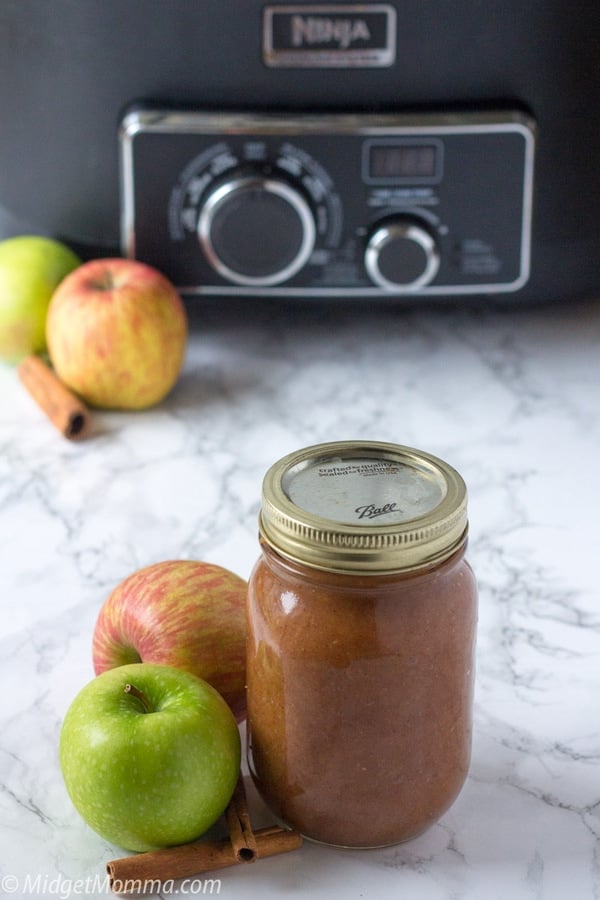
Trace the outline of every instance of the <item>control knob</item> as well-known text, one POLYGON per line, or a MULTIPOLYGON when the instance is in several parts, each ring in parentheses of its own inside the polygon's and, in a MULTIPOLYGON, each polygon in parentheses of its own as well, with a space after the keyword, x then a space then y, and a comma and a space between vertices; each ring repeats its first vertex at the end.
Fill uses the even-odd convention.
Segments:
POLYGON ((440 259, 437 243, 425 224, 415 218, 396 216, 379 223, 370 235, 365 252, 365 267, 372 281, 381 287, 388 290, 403 291, 416 290, 430 283, 438 272, 440 259))
POLYGON ((234 172, 212 188, 199 214, 197 233, 204 254, 214 270, 229 281, 239 285, 254 286, 274 285, 290 279, 306 264, 314 247, 316 232, 315 220, 310 207, 301 190, 292 183, 277 175, 259 172, 234 172))

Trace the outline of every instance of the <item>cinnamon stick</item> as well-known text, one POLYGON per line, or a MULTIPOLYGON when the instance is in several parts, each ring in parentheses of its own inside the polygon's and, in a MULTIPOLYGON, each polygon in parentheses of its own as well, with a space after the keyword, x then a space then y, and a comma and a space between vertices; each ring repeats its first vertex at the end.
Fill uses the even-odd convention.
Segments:
POLYGON ((238 862, 255 862, 257 854, 257 846, 255 836, 251 825, 243 779, 240 775, 232 798, 226 810, 226 819, 231 843, 238 862))
MULTIPOLYGON (((164 882, 192 876, 248 862, 244 859, 240 860, 230 840, 225 839, 219 841, 199 842, 152 851, 107 862, 107 870, 111 889, 116 892, 121 892, 126 884, 141 884, 153 882, 164 882)), ((257 830, 254 834, 256 845, 255 860, 295 850, 302 845, 302 837, 298 832, 285 830, 277 825, 257 830)))
POLYGON ((144 853, 111 861, 107 865, 110 888, 116 892, 122 892, 133 884, 140 886, 146 884, 164 882, 204 873, 213 870, 253 862, 259 859, 291 851, 300 847, 302 843, 302 836, 297 832, 277 826, 271 826, 253 831, 251 824, 243 779, 241 774, 225 814, 230 838, 217 841, 191 843, 144 853))
POLYGON ((85 404, 69 390, 40 358, 32 355, 24 359, 18 367, 18 374, 21 381, 33 398, 55 426, 69 440, 80 440, 88 434, 90 426, 90 414, 85 404))

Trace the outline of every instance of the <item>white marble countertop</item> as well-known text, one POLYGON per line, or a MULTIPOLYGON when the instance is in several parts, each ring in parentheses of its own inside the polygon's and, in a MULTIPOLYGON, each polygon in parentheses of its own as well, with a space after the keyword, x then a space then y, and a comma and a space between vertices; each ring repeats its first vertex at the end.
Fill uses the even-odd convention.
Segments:
POLYGON ((0 367, 0 551, 1 565, 0 896, 109 896, 103 865, 124 853, 96 836, 75 813, 63 786, 56 754, 61 721, 72 698, 92 676, 90 643, 97 612, 107 595, 122 578, 141 566, 169 558, 195 558, 220 563, 247 578, 257 554, 256 521, 262 477, 268 466, 284 453, 321 440, 369 438, 415 445, 445 458, 461 471, 470 489, 471 560, 481 587, 474 745, 470 778, 455 805, 427 834, 405 845, 376 851, 338 851, 308 844, 293 854, 214 874, 222 897, 403 898, 410 900, 591 900, 600 897, 600 598, 598 586, 600 479, 600 303, 589 302, 524 311, 439 310, 301 306, 257 309, 247 302, 222 314, 213 306, 195 315, 184 373, 175 391, 159 408, 138 414, 98 413, 90 440, 69 444, 46 421, 19 384, 14 369, 0 367))

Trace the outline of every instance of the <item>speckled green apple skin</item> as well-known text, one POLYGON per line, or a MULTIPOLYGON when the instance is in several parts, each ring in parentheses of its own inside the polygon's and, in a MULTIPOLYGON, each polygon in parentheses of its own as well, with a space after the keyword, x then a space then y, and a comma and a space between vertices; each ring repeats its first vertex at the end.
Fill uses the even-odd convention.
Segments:
POLYGON ((86 822, 103 838, 127 850, 144 851, 188 842, 202 835, 220 816, 230 800, 239 774, 240 762, 240 736, 231 710, 216 690, 195 675, 167 666, 139 663, 108 670, 86 685, 75 698, 65 715, 60 738, 60 764, 67 789, 74 805, 86 822), (124 690, 129 682, 148 698, 151 711, 147 712, 139 699, 124 690))
POLYGON ((64 278, 81 264, 81 259, 66 246, 48 237, 23 235, 7 239, 0 243, 0 359, 15 365, 30 353, 43 353, 46 349, 46 321, 49 304, 54 291, 64 278))

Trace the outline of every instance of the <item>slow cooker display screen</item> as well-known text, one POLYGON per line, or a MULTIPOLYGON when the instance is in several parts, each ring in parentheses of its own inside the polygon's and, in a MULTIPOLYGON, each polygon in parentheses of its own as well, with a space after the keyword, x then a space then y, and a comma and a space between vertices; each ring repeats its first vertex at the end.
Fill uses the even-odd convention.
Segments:
POLYGON ((386 143, 382 144, 371 144, 369 155, 369 178, 383 181, 400 179, 413 180, 431 179, 438 180, 440 168, 440 149, 436 143, 411 143, 393 144, 386 143))

